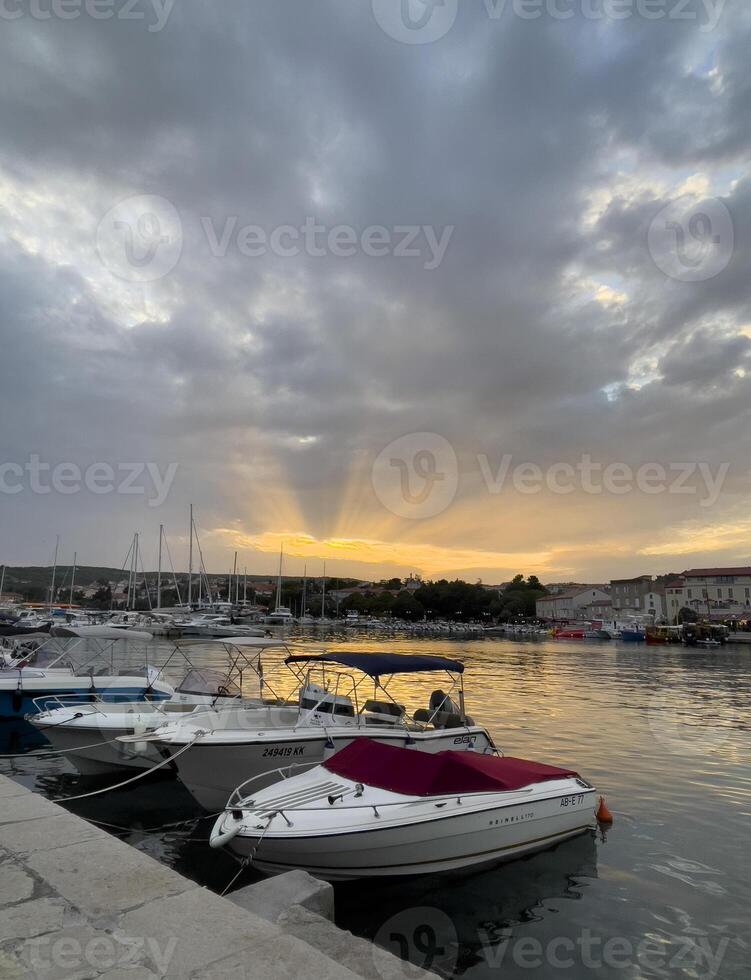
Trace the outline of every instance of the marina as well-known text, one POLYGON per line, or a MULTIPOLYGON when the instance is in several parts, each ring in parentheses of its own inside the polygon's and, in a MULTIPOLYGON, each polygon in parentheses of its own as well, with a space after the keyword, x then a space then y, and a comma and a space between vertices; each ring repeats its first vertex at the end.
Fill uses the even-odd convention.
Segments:
POLYGON ((0 980, 751 980, 751 334, 748 229, 751 200, 751 4, 742 0, 339 0, 214 3, 180 0, 0 0, 0 305, 0 980))
MULTIPOLYGON (((587 640, 561 643, 550 637, 531 644, 507 639, 459 640, 367 638, 346 629, 327 638, 327 653, 445 657, 463 662, 467 709, 505 754, 577 771, 606 797, 615 823, 594 825, 579 835, 528 857, 473 870, 334 883, 336 924, 419 965, 448 977, 528 976, 519 944, 532 939, 544 951, 553 939, 570 941, 583 971, 582 936, 599 943, 598 977, 624 976, 623 969, 603 952, 607 940, 618 936, 632 952, 634 976, 658 977, 673 958, 706 968, 710 957, 721 956, 721 977, 744 977, 747 959, 745 909, 751 896, 745 848, 749 803, 749 729, 745 707, 751 687, 747 647, 729 645, 718 651, 587 640), (418 926, 435 935, 435 949, 428 955, 414 939, 418 926), (642 944, 656 936, 659 949, 650 961, 663 967, 645 968, 642 944), (718 810, 722 813, 722 833, 717 832, 718 810)), ((66 804, 70 811, 218 894, 264 880, 252 866, 242 869, 226 848, 209 846, 217 815, 207 814, 175 776, 162 770, 112 792, 98 791, 121 780, 120 774, 82 775, 63 757, 45 753, 43 741, 35 744, 40 756, 6 755, 31 746, 16 721, 5 721, 4 774, 49 799, 98 794, 66 804)), ((396 700, 427 704, 436 682, 429 674, 395 675, 390 689, 396 700)), ((287 672, 280 648, 264 653, 264 677, 273 685, 287 672)), ((295 648, 320 657, 320 641, 302 635, 295 637, 295 648)), ((207 658, 205 668, 224 669, 226 652, 217 650, 207 658)), ((160 639, 153 645, 163 658, 173 645, 160 639)))

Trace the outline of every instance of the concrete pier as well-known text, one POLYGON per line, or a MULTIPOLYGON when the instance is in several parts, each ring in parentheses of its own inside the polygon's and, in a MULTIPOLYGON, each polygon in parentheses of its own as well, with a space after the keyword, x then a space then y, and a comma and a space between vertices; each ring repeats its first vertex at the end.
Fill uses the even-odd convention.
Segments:
POLYGON ((235 901, 219 896, 6 777, 0 776, 0 979, 5 980, 158 980, 162 978, 189 978, 193 980, 276 980, 350 980, 360 977, 370 980, 436 980, 388 953, 337 928, 327 917, 333 909, 330 887, 297 872, 238 890, 235 901))

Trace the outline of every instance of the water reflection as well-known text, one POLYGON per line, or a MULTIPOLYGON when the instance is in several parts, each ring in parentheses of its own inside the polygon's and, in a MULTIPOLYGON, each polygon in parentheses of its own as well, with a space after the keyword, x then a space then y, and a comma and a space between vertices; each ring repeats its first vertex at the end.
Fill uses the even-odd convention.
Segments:
POLYGON ((594 831, 550 849, 520 860, 477 872, 423 877, 401 882, 396 890, 392 881, 376 880, 364 887, 355 883, 338 885, 336 901, 343 911, 339 917, 340 925, 374 940, 397 955, 405 955, 417 966, 438 971, 445 976, 470 974, 480 977, 495 971, 505 958, 505 948, 514 934, 514 927, 525 922, 539 922, 556 911, 550 905, 552 900, 577 901, 582 899, 588 880, 597 878, 597 854, 594 831))
MULTIPOLYGON (((369 882, 338 887, 337 915, 342 924, 392 947, 402 942, 405 953, 420 963, 418 944, 435 952, 432 969, 474 980, 564 977, 630 980, 700 977, 747 980, 751 958, 751 852, 747 846, 751 831, 751 649, 740 647, 709 651, 586 642, 376 638, 346 634, 326 637, 329 649, 431 653, 464 659, 468 710, 507 753, 578 769, 604 793, 617 821, 606 840, 584 836, 534 856, 477 873, 439 878, 369 882), (433 910, 432 930, 424 930, 424 909, 433 910), (604 948, 609 939, 621 941, 620 960, 617 946, 604 948)), ((201 883, 221 891, 237 872, 228 855, 205 846, 210 826, 178 781, 156 774, 130 787, 69 805, 79 814, 112 826, 105 828, 201 883)), ((109 777, 84 780, 59 756, 0 759, 0 768, 52 797, 69 796, 108 784, 109 777)), ((437 679, 420 675, 394 679, 392 694, 412 709, 426 705, 437 679)), ((20 723, 0 725, 1 752, 16 751, 34 742, 20 723)), ((264 674, 286 693, 293 687, 279 655, 264 654, 264 674)), ((320 637, 295 640, 316 653, 325 645, 320 637)), ((221 667, 225 659, 221 647, 206 663, 221 667)))

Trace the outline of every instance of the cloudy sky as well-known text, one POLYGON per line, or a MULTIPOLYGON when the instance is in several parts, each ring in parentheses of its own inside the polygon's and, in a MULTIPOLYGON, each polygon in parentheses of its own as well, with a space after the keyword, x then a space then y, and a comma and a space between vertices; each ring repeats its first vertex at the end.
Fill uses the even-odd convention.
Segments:
POLYGON ((414 571, 499 581, 520 570, 549 580, 588 579, 751 561, 751 313, 750 304, 751 13, 745 0, 526 0, 278 0, 212 4, 195 0, 4 1, 0 15, 0 413, 0 562, 47 564, 61 536, 61 560, 119 565, 137 529, 153 568, 159 523, 166 527, 176 565, 185 565, 188 505, 194 503, 208 569, 226 571, 236 549, 250 572, 270 571, 284 541, 288 571, 339 572, 371 577, 414 571))

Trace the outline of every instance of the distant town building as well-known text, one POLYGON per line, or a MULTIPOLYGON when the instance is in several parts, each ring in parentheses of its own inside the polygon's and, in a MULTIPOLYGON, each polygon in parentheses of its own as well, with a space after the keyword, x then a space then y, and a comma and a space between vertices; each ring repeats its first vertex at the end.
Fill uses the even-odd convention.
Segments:
POLYGON ((257 596, 270 596, 276 593, 277 587, 277 582, 250 582, 249 586, 257 596))
POLYGON ((615 617, 651 615, 658 619, 664 615, 662 589, 656 584, 651 575, 642 575, 634 578, 611 580, 611 593, 613 613, 615 617))
POLYGON ((609 621, 613 619, 612 604, 611 599, 606 599, 593 602, 584 607, 583 619, 590 621, 609 621))
POLYGON ((745 608, 751 606, 751 567, 718 568, 691 569, 683 573, 683 606, 693 609, 699 612, 706 611, 707 606, 732 610, 745 608))
POLYGON ((20 603, 25 601, 25 597, 21 594, 16 592, 3 591, 1 598, 3 603, 20 603))
MULTIPOLYGON (((584 619, 588 618, 586 611, 589 606, 597 606, 604 609, 606 604, 610 602, 610 597, 604 589, 596 586, 586 586, 576 590, 545 596, 536 601, 536 614, 538 618, 556 621, 569 621, 575 619, 584 619)), ((595 618, 606 618, 599 616, 595 618)))
POLYGON ((674 624, 678 622, 680 610, 685 607, 685 601, 684 597, 685 587, 685 580, 681 577, 667 581, 664 586, 665 592, 665 615, 669 623, 674 624))

